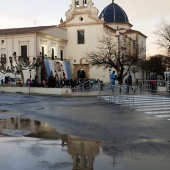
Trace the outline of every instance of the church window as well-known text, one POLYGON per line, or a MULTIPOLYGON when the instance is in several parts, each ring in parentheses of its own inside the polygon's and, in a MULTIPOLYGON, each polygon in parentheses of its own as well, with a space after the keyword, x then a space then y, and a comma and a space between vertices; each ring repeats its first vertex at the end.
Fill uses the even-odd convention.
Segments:
POLYGON ((42 51, 41 56, 42 54, 42 58, 43 60, 45 55, 44 52, 44 47, 42 45, 42 51))
POLYGON ((84 30, 79 30, 77 31, 78 39, 78 44, 84 44, 85 42, 84 30))
POLYGON ((5 64, 6 62, 6 54, 1 54, 1 56, 0 60, 1 64, 5 64))
POLYGON ((1 40, 1 45, 5 44, 4 43, 4 40, 1 40))
POLYGON ((22 45, 21 48, 21 56, 23 57, 27 57, 27 45, 22 45))
POLYGON ((81 156, 77 156, 77 166, 80 167, 81 167, 81 156))
POLYGON ((52 48, 52 60, 54 60, 54 48, 52 48))
POLYGON ((83 17, 80 17, 79 20, 82 21, 83 21, 83 17))
POLYGON ((63 55, 63 50, 60 51, 60 56, 62 62, 64 60, 63 55))
POLYGON ((89 166, 89 157, 87 156, 85 156, 84 160, 84 164, 87 169, 89 166))

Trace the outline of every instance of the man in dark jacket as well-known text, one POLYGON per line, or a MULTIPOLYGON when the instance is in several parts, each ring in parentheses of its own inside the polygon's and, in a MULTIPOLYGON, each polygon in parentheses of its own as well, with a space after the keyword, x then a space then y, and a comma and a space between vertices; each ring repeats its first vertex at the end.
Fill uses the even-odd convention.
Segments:
POLYGON ((129 74, 126 80, 125 81, 125 82, 127 86, 127 93, 129 93, 129 86, 132 86, 132 77, 129 71, 129 74))

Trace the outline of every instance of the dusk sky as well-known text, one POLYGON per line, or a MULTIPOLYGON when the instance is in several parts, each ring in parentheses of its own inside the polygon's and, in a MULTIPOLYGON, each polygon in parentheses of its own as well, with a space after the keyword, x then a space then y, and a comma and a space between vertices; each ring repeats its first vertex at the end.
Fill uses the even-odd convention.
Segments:
MULTIPOLYGON (((27 27, 35 26, 50 25, 59 25, 61 17, 65 20, 65 12, 68 10, 72 0, 60 0, 62 1, 56 0, 31 0, 27 1, 23 0, 7 0, 3 1, 1 0, 0 11, 0 29, 8 28, 27 27)), ((131 28, 139 31, 148 37, 147 40, 147 55, 153 55, 162 52, 156 44, 155 46, 156 39, 153 33, 157 24, 160 23, 161 18, 163 17, 169 20, 170 14, 170 0, 115 0, 115 4, 116 3, 123 8, 129 18, 129 22, 134 26, 131 28)), ((103 8, 110 4, 113 0, 93 0, 95 6, 99 9, 99 14, 103 8)))

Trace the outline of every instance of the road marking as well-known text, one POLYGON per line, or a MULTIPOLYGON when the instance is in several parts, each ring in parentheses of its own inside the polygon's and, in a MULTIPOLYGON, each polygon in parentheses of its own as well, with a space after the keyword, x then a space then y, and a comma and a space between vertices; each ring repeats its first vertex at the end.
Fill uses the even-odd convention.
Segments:
POLYGON ((157 112, 153 111, 155 112, 144 112, 147 114, 154 114, 152 115, 161 114, 170 114, 170 111, 155 111, 157 112))
POLYGON ((170 117, 170 115, 154 115, 157 117, 161 118, 165 118, 170 117))
MULTIPOLYGON (((153 115, 160 118, 169 118, 170 116, 170 98, 165 97, 156 95, 141 95, 133 96, 123 95, 119 95, 121 96, 112 97, 114 96, 108 97, 110 96, 104 96, 102 97, 103 99, 111 102, 115 102, 116 104, 120 104, 124 106, 131 107, 129 108, 134 108, 135 110, 143 112, 150 115, 153 115)), ((166 119, 169 120, 170 120, 170 119, 166 119)))
POLYGON ((152 111, 165 110, 170 110, 170 107, 160 108, 161 107, 157 108, 152 108, 138 109, 135 110, 139 111, 144 111, 142 112, 152 111))
POLYGON ((162 107, 166 107, 170 106, 170 103, 166 105, 160 104, 160 103, 156 105, 144 105, 146 106, 140 105, 136 106, 136 105, 132 108, 138 109, 147 108, 145 107, 149 108, 162 107))

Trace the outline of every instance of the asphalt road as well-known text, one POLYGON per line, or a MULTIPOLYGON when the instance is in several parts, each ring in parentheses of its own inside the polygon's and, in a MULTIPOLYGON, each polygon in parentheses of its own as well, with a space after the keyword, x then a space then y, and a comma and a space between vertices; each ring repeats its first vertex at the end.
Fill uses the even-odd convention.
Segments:
MULTIPOLYGON (((103 141, 101 152, 112 157, 113 157, 114 162, 110 162, 106 161, 105 163, 113 163, 112 168, 108 167, 107 170, 126 170, 166 170, 170 170, 170 121, 158 118, 152 115, 149 115, 124 107, 107 103, 98 99, 95 97, 66 97, 50 96, 32 95, 16 94, 0 93, 0 119, 4 119, 17 116, 24 118, 30 118, 44 122, 46 122, 62 134, 69 134, 89 139, 103 141)), ((4 164, 3 170, 12 170, 5 165, 4 164)), ((96 169, 94 166, 94 170, 102 170, 100 165, 96 169)), ((3 146, 3 136, 0 141, 0 145, 3 146)), ((4 157, 0 154, 0 159, 4 157)), ((1 166, 1 159, 0 166, 1 166)))

